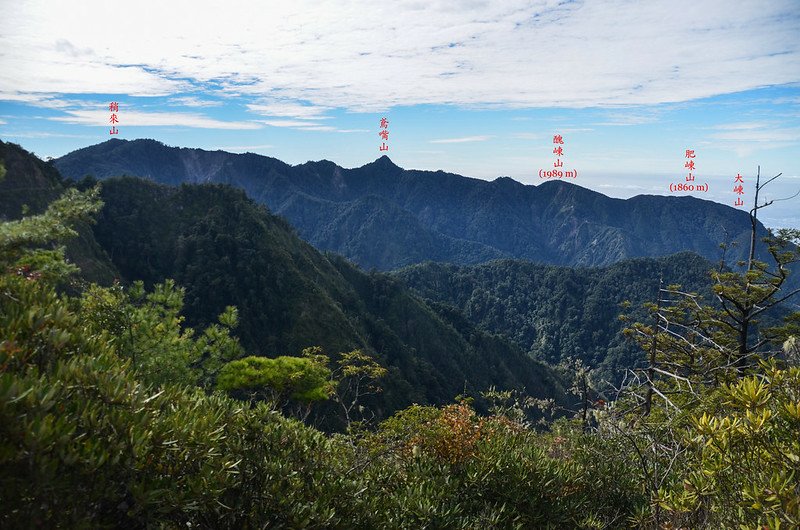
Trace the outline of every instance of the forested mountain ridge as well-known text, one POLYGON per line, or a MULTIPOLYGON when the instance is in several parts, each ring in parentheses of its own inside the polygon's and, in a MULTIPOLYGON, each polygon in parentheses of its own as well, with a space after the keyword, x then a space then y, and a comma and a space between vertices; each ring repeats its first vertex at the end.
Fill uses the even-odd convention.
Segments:
POLYGON ((325 256, 298 238, 286 221, 271 214, 234 188, 218 185, 186 185, 169 187, 130 177, 105 180, 101 196, 105 204, 93 232, 125 278, 142 279, 147 286, 171 278, 186 289, 184 313, 190 326, 207 327, 227 305, 236 305, 241 319, 236 333, 247 351, 263 356, 292 355, 309 346, 320 346, 331 354, 359 347, 375 354, 391 370, 379 408, 384 413, 415 403, 442 403, 467 389, 476 392, 494 385, 505 388, 527 388, 534 393, 556 397, 561 394, 558 379, 550 369, 531 359, 511 343, 475 329, 474 325, 460 331, 396 280, 381 273, 366 274, 339 256, 325 256))
MULTIPOLYGON (((93 226, 83 226, 67 250, 81 268, 91 272, 85 279, 110 284, 115 277, 126 283, 142 279, 147 287, 171 278, 186 290, 183 311, 187 325, 198 329, 213 324, 229 304, 239 309, 239 324, 235 332, 248 353, 267 356, 296 355, 305 347, 320 346, 331 356, 357 347, 376 354, 390 371, 385 390, 375 404, 378 414, 386 414, 413 403, 443 403, 466 390, 476 393, 493 385, 503 388, 525 388, 534 394, 562 399, 563 391, 558 375, 543 364, 529 358, 514 343, 481 331, 446 313, 438 314, 398 281, 382 273, 367 274, 337 255, 324 255, 297 237, 289 223, 248 199, 242 191, 225 185, 184 185, 172 188, 129 176, 103 181, 101 195, 104 205, 93 226)), ((0 218, 18 218, 25 203, 36 213, 62 193, 67 185, 56 169, 14 144, 0 142, 0 159, 7 169, 0 190, 26 190, 22 195, 0 194, 0 218)), ((92 184, 85 180, 77 184, 83 188, 92 184)))
POLYGON ((111 140, 67 154, 54 162, 65 176, 77 179, 89 174, 101 179, 122 174, 137 175, 163 183, 208 182, 229 184, 244 189, 248 196, 288 219, 300 236, 321 250, 334 250, 364 267, 388 270, 428 260, 470 265, 498 258, 520 258, 558 265, 605 266, 627 258, 668 255, 688 249, 710 260, 719 260, 719 243, 733 243, 728 256, 731 262, 745 257, 749 242, 749 219, 746 212, 695 197, 637 196, 627 200, 615 199, 566 182, 554 181, 537 186, 524 185, 506 177, 489 182, 449 173, 401 169, 385 156, 360 168, 346 169, 326 160, 293 166, 265 156, 169 147, 152 140, 111 140))
POLYGON ((575 268, 546 265, 520 260, 501 260, 470 266, 430 263, 411 266, 398 271, 394 274, 426 299, 456 307, 472 323, 483 329, 509 337, 533 357, 555 364, 570 357, 581 359, 589 366, 597 368, 598 377, 613 382, 618 380, 624 370, 641 364, 644 357, 639 347, 622 335, 626 324, 617 318, 624 313, 641 322, 648 318, 642 304, 656 301, 660 278, 664 278, 664 285, 681 284, 685 290, 703 293, 710 299, 710 262, 693 253, 685 252, 662 258, 640 258, 625 260, 605 268, 575 268), (624 302, 631 302, 628 308, 621 307, 624 302))
MULTIPOLYGON (((49 204, 64 192, 65 186, 58 171, 52 165, 41 160, 14 144, 0 141, 0 160, 5 170, 0 181, 0 220, 17 220, 25 214, 35 214, 43 212, 49 204)), ((66 256, 81 268, 83 279, 109 284, 118 274, 109 259, 95 241, 90 226, 81 223, 77 228, 78 236, 66 244, 66 256)))

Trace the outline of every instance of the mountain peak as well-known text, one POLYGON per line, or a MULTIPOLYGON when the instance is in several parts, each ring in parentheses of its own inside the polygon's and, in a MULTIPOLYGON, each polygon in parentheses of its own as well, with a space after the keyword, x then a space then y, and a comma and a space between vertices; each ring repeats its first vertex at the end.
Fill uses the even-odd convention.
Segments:
POLYGON ((176 185, 185 182, 207 182, 236 185, 291 222, 311 243, 327 250, 338 251, 363 266, 387 270, 428 259, 466 264, 504 257, 513 257, 566 265, 607 265, 625 258, 668 254, 682 250, 692 250, 710 259, 718 259, 719 241, 749 241, 750 225, 746 212, 701 200, 673 197, 614 199, 577 184, 574 180, 549 180, 531 187, 504 176, 491 183, 450 173, 400 169, 388 156, 381 156, 358 168, 346 169, 324 160, 294 167, 261 155, 212 155, 204 151, 166 147, 156 148, 134 142, 115 142, 105 149, 114 156, 88 148, 55 160, 55 165, 65 176, 77 179, 89 173, 100 179, 125 174, 145 176, 164 184, 176 185), (692 229, 673 232, 659 229, 661 225, 683 226, 687 206, 695 218, 704 220, 692 229), (381 201, 360 202, 365 196, 377 196, 381 201))
POLYGON ((399 168, 387 155, 383 155, 374 161, 371 165, 381 168, 399 168))

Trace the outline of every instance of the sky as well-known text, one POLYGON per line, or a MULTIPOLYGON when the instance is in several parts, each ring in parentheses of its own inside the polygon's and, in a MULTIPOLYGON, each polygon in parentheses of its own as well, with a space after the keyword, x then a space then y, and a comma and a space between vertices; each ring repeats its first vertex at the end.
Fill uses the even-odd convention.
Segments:
POLYGON ((295 0, 288 2, 139 1, 134 3, 18 1, 0 0, 0 139, 17 143, 41 157, 54 157, 113 138, 153 138, 169 145, 263 154, 293 164, 326 159, 345 167, 358 167, 386 154, 400 167, 448 171, 489 181, 504 175, 534 186, 548 180, 545 171, 562 170, 564 180, 622 199, 640 194, 691 195, 744 209, 752 206, 757 168, 765 178, 783 174, 763 190, 763 198, 777 202, 758 213, 767 226, 800 228, 800 196, 785 200, 800 190, 800 0, 650 1, 605 0, 561 1, 396 0, 391 2, 295 0), (733 191, 739 174, 743 193, 733 191))

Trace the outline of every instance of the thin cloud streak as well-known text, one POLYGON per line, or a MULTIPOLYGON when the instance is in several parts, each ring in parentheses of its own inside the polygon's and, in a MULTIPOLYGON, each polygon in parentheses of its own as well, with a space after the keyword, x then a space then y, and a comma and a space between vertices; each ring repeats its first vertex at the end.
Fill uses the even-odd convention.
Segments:
POLYGON ((738 123, 733 123, 716 125, 712 127, 712 129, 719 130, 745 130, 762 129, 773 126, 775 124, 764 122, 740 122, 738 123))
POLYGON ((471 142, 480 142, 489 140, 493 136, 482 135, 480 136, 475 136, 456 138, 440 139, 432 140, 428 143, 441 144, 466 143, 471 142))
POLYGON ((274 127, 281 127, 300 128, 311 127, 317 125, 316 123, 299 120, 257 120, 261 123, 274 127))
POLYGON ((271 117, 289 118, 311 120, 329 119, 329 116, 324 116, 324 113, 330 109, 326 107, 303 105, 297 103, 287 102, 271 102, 273 103, 247 104, 248 109, 258 114, 271 117))
MULTIPOLYGON (((153 126, 173 126, 209 129, 230 129, 235 130, 258 129, 263 128, 260 124, 248 121, 227 121, 217 120, 200 114, 190 113, 158 112, 120 111, 118 127, 153 126)), ((50 120, 85 126, 109 126, 109 111, 77 110, 67 111, 66 116, 49 117, 50 120)))
POLYGON ((184 96, 180 97, 169 98, 169 103, 180 106, 201 108, 210 107, 217 107, 222 105, 222 102, 203 99, 195 96, 184 96))

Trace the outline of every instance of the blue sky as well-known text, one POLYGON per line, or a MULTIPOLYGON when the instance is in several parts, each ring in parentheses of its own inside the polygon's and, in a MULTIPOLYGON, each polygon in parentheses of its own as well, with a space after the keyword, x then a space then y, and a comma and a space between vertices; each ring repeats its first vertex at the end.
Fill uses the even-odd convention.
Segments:
MULTIPOLYGON (((685 183, 685 149, 695 150, 695 184, 708 183, 708 191, 689 193, 733 206, 735 174, 745 176, 745 201, 750 204, 757 165, 767 177, 783 173, 766 191, 768 199, 790 196, 800 189, 800 4, 796 1, 535 1, 482 2, 478 0, 365 2, 153 2, 123 4, 0 0, 4 21, 0 34, 0 139, 17 143, 43 157, 55 156, 112 138, 154 138, 170 145, 264 154, 295 164, 326 158, 346 167, 356 167, 380 157, 379 119, 389 118, 389 155, 400 167, 449 171, 489 180, 505 175, 525 183, 540 184, 539 170, 554 167, 553 135, 564 136, 564 168, 579 172, 571 182, 618 198, 645 193, 670 195, 669 183, 685 183), (119 102, 119 135, 109 136, 110 101, 119 102)), ((770 226, 800 226, 799 197, 762 210, 762 219, 770 226)))

